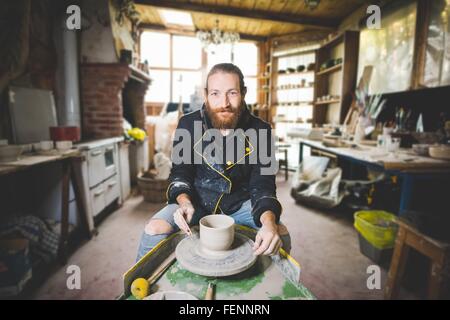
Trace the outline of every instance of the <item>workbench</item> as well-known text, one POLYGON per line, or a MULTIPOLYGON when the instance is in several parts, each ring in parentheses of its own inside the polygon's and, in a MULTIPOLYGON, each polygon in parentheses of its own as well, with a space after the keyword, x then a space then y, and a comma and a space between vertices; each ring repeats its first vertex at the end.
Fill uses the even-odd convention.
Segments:
MULTIPOLYGON (((398 214, 401 216, 408 210, 415 209, 412 204, 414 188, 420 183, 431 183, 438 182, 448 186, 450 182, 450 161, 435 159, 430 157, 420 156, 413 153, 411 149, 401 149, 395 152, 388 152, 376 147, 357 144, 350 145, 345 147, 334 147, 326 146, 320 141, 305 139, 300 139, 299 163, 303 162, 303 155, 304 147, 309 147, 325 155, 330 155, 340 159, 346 160, 353 164, 364 166, 372 170, 386 173, 387 175, 398 176, 401 180, 401 189, 400 206, 398 214)), ((419 200, 415 199, 416 203, 419 200)))
POLYGON ((6 162, 0 163, 0 177, 14 174, 21 171, 27 170, 49 164, 58 162, 62 164, 62 186, 61 193, 62 197, 61 206, 61 221, 60 240, 58 253, 61 263, 65 264, 67 260, 67 248, 69 233, 69 193, 70 183, 72 183, 77 207, 80 226, 87 237, 89 238, 93 235, 92 229, 89 225, 89 220, 86 211, 81 191, 82 179, 80 174, 76 168, 76 164, 84 159, 78 150, 70 150, 65 152, 57 152, 48 155, 36 154, 26 154, 16 161, 6 162))

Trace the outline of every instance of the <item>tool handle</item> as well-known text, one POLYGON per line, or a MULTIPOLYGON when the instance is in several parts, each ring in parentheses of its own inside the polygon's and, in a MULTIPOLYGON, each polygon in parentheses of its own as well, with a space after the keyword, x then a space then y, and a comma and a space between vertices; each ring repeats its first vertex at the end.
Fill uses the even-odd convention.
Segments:
POLYGON ((213 297, 214 299, 214 294, 215 284, 211 283, 209 283, 208 286, 205 297, 205 300, 214 300, 213 297))
POLYGON ((189 225, 183 215, 181 215, 182 220, 187 230, 187 234, 190 236, 192 235, 192 232, 189 226, 189 225))
POLYGON ((156 269, 154 273, 147 279, 148 283, 151 285, 168 269, 175 260, 175 253, 172 253, 166 261, 156 269))

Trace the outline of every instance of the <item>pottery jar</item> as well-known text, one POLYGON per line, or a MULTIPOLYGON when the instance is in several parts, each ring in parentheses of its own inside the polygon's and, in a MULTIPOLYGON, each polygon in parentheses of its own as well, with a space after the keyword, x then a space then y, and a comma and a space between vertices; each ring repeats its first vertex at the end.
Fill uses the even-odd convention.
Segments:
POLYGON ((228 250, 231 246, 234 240, 234 219, 226 215, 220 214, 213 215, 209 215, 204 217, 199 221, 200 231, 200 242, 202 247, 209 250, 214 251, 224 251, 228 250))

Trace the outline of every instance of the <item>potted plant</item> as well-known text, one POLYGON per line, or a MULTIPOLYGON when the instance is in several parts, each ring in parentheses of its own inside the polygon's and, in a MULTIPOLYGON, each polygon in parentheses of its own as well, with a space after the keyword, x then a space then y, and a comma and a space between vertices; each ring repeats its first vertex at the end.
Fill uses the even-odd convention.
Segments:
POLYGON ((147 135, 144 130, 134 127, 136 128, 124 129, 124 136, 126 142, 127 140, 130 144, 129 152, 130 174, 130 179, 132 184, 136 184, 138 174, 139 174, 148 170, 149 164, 148 144, 146 143, 147 139, 147 135))

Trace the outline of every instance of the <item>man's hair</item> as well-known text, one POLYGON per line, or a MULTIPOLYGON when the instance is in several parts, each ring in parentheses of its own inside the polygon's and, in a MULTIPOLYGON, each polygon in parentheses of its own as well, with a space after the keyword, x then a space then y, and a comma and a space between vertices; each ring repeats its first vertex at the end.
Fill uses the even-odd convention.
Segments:
POLYGON ((235 65, 231 63, 221 63, 213 66, 211 70, 209 72, 206 79, 206 85, 205 90, 208 90, 208 80, 210 76, 219 72, 234 74, 238 76, 239 80, 239 84, 241 93, 245 93, 246 92, 246 88, 244 82, 244 77, 242 71, 235 65))

